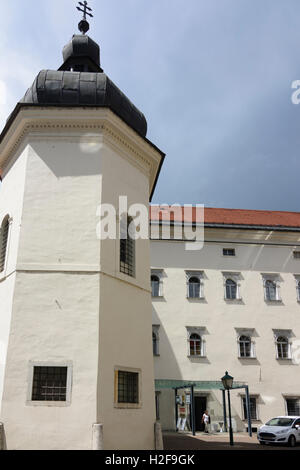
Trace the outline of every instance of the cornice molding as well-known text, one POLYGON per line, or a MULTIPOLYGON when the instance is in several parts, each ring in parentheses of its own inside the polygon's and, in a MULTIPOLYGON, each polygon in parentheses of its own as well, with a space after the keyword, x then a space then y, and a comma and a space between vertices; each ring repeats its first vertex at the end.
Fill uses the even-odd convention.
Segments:
POLYGON ((119 151, 148 176, 150 180, 150 190, 153 188, 162 157, 158 151, 126 125, 108 109, 67 109, 63 110, 58 108, 51 109, 47 108, 22 108, 0 146, 0 166, 4 177, 9 163, 23 142, 37 139, 41 140, 51 138, 56 134, 56 139, 76 138, 80 139, 104 138, 106 142, 119 151))

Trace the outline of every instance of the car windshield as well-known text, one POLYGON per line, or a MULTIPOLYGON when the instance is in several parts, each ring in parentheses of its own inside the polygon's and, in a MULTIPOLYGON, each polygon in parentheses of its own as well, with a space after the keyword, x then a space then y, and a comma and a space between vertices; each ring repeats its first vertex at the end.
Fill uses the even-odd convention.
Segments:
POLYGON ((292 425, 294 420, 295 419, 287 418, 275 418, 266 423, 267 426, 275 426, 288 427, 292 425))

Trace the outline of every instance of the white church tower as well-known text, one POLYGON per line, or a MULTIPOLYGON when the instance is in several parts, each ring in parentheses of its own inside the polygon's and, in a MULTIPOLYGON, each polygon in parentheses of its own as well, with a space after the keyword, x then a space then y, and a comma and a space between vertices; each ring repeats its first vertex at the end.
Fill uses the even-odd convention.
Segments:
POLYGON ((129 206, 139 203, 147 208, 165 155, 146 139, 147 124, 143 115, 101 70, 99 46, 86 35, 89 28, 86 18, 88 8, 85 1, 83 19, 79 25, 82 35, 75 35, 63 50, 64 63, 58 71, 45 70, 40 72, 32 86, 10 116, 0 138, 0 164, 3 180, 0 190, 0 419, 3 424, 2 445, 8 449, 155 449, 155 404, 152 341, 149 240, 120 240, 118 230, 116 239, 104 240, 97 235, 101 204, 110 204, 116 209, 115 222, 120 220, 119 196, 127 196, 129 206))

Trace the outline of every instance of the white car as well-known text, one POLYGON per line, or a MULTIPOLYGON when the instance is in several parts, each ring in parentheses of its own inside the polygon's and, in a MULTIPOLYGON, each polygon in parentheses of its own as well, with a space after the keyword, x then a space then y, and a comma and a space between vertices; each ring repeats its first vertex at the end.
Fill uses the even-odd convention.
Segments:
POLYGON ((268 443, 277 444, 288 444, 292 447, 295 447, 297 443, 300 443, 300 416, 282 416, 274 418, 269 421, 264 425, 259 428, 257 435, 260 444, 270 444, 268 443))

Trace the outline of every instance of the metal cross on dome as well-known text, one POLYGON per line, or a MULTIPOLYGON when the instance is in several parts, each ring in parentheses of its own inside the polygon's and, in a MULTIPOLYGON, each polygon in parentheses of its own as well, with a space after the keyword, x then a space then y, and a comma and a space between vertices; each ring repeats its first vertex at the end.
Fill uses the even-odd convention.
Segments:
POLYGON ((92 11, 92 9, 86 5, 88 5, 88 2, 86 1, 82 2, 84 3, 80 2, 79 1, 79 5, 80 5, 84 8, 82 9, 77 6, 77 10, 83 12, 83 19, 86 20, 86 15, 90 15, 88 16, 93 17, 93 15, 87 11, 88 9, 91 13, 92 11))
POLYGON ((87 15, 93 18, 92 12, 92 10, 89 6, 88 8, 88 2, 86 1, 82 2, 84 3, 80 2, 79 1, 79 5, 83 8, 81 8, 78 6, 76 7, 78 11, 82 12, 83 14, 83 18, 81 21, 78 26, 80 31, 84 34, 89 30, 89 24, 87 20, 87 15))

